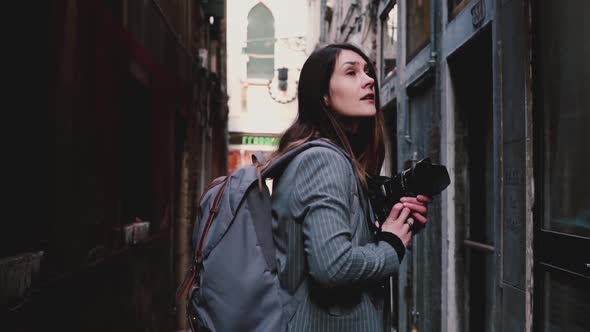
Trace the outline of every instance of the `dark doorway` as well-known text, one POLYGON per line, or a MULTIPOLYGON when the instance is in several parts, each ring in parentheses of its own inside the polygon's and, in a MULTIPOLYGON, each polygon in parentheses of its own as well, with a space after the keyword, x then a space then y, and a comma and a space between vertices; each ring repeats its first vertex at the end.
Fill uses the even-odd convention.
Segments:
MULTIPOLYGON (((384 123, 384 139, 386 143, 386 152, 383 170, 386 176, 394 176, 399 172, 398 168, 397 121, 397 100, 393 100, 383 107, 384 123)), ((390 283, 389 287, 390 291, 391 315, 391 328, 396 331, 398 330, 400 308, 399 307, 399 279, 397 274, 389 278, 390 283)))
POLYGON ((385 174, 388 176, 397 174, 398 170, 398 153, 397 128, 398 130, 397 121, 397 100, 393 100, 383 108, 384 120, 385 124, 384 124, 386 147, 386 160, 383 165, 389 170, 391 174, 385 174))
POLYGON ((480 32, 448 59, 455 102, 455 127, 457 202, 456 237, 459 241, 456 254, 457 259, 458 303, 462 317, 463 331, 494 331, 493 316, 495 286, 494 241, 496 223, 492 218, 494 181, 493 176, 493 168, 495 161, 493 157, 493 116, 492 38, 490 25, 480 32))
POLYGON ((153 220, 152 210, 153 206, 151 186, 152 176, 152 120, 150 98, 150 90, 135 79, 129 79, 125 85, 124 100, 124 107, 122 111, 122 136, 123 144, 121 160, 122 171, 122 202, 120 208, 120 220, 123 224, 133 222, 136 217, 145 220, 153 220))
MULTIPOLYGON (((400 330, 405 330, 403 325, 404 319, 408 324, 407 330, 430 331, 441 331, 441 305, 441 254, 441 199, 435 198, 428 211, 429 219, 428 230, 421 233, 413 238, 413 244, 407 255, 407 264, 408 269, 407 280, 400 281, 400 285, 407 285, 402 294, 407 303, 405 317, 400 320, 400 330)), ((399 145, 403 156, 400 160, 402 169, 406 169, 412 166, 421 159, 429 157, 433 163, 440 163, 440 114, 435 91, 436 86, 433 71, 430 71, 415 81, 407 88, 408 98, 408 111, 404 122, 399 145)))

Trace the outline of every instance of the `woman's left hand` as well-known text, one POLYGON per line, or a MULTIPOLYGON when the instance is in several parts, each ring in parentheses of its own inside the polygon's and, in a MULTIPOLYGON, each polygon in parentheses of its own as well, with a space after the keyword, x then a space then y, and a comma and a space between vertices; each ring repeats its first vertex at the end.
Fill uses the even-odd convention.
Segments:
POLYGON ((427 221, 428 204, 432 202, 432 198, 428 196, 423 195, 419 195, 416 197, 403 197, 399 200, 403 205, 411 210, 411 214, 417 222, 417 224, 413 225, 412 230, 415 234, 426 225, 427 221))

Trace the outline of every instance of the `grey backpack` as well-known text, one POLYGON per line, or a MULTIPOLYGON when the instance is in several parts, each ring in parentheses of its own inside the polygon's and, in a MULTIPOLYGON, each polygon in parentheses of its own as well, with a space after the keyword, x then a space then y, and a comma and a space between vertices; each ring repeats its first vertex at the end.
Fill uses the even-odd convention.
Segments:
MULTIPOLYGON (((297 154, 311 147, 319 146, 334 149, 346 156, 341 149, 324 139, 318 139, 304 144, 288 152, 275 160, 261 174, 256 164, 263 163, 260 155, 253 156, 253 165, 242 166, 230 175, 214 180, 201 197, 199 216, 193 232, 194 260, 185 280, 179 290, 179 295, 188 294, 187 314, 192 330, 201 332, 210 331, 286 331, 287 317, 295 309, 290 307, 295 303, 281 288, 278 280, 275 256, 275 247, 272 234, 271 196, 264 180, 280 173, 297 154)), ((294 297, 302 295, 297 292, 294 297)))

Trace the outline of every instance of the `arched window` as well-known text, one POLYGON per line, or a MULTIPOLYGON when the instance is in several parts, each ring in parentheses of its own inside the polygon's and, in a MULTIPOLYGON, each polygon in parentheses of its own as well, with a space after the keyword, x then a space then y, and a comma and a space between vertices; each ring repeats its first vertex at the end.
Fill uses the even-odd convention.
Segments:
POLYGON ((258 79, 272 79, 274 72, 274 48, 275 42, 274 19, 272 14, 268 8, 260 2, 250 10, 248 16, 247 39, 246 53, 249 57, 247 65, 247 77, 258 79))

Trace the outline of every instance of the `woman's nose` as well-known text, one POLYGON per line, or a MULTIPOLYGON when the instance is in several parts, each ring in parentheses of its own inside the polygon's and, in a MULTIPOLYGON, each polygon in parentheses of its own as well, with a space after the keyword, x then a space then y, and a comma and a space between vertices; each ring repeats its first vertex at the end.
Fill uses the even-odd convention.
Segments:
POLYGON ((374 84, 375 80, 372 77, 365 73, 365 79, 363 83, 363 87, 369 86, 370 87, 374 86, 374 84))

